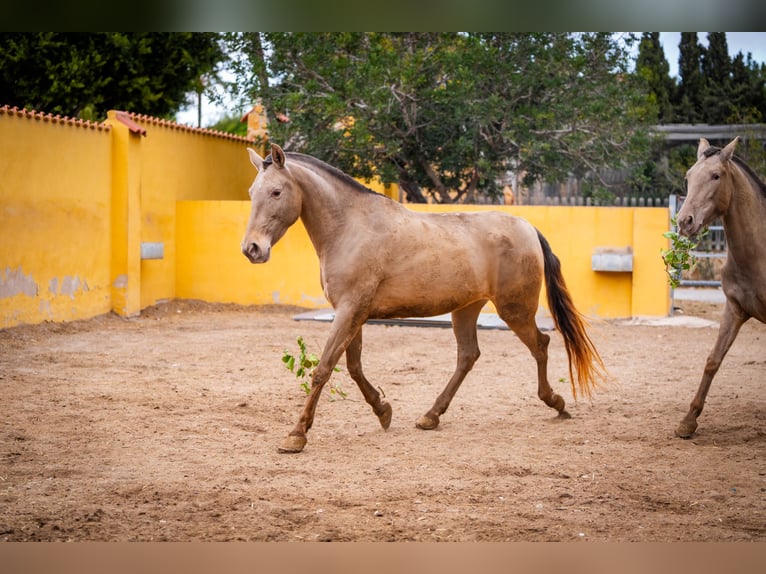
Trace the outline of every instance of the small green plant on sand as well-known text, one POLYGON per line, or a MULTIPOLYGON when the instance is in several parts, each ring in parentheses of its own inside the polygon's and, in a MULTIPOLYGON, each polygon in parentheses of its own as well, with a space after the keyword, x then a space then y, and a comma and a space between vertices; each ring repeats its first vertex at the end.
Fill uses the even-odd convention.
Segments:
MULTIPOLYGON (((319 363, 319 357, 314 353, 308 353, 305 341, 302 336, 297 336, 297 343, 300 351, 297 356, 286 350, 283 352, 282 361, 288 370, 294 374, 305 394, 308 395, 311 390, 311 379, 313 372, 319 363)), ((339 397, 343 399, 347 398, 347 394, 339 384, 331 383, 329 391, 330 393, 330 400, 334 400, 339 397)), ((340 372, 339 368, 335 367, 334 372, 340 372)))
POLYGON ((686 270, 689 270, 694 262, 695 258, 692 252, 699 244, 702 239, 709 233, 706 227, 696 238, 689 238, 681 235, 674 229, 677 229, 676 219, 674 217, 671 221, 673 229, 662 234, 672 242, 670 248, 661 250, 662 259, 665 265, 665 270, 668 277, 668 282, 672 288, 677 288, 680 284, 681 273, 686 270))

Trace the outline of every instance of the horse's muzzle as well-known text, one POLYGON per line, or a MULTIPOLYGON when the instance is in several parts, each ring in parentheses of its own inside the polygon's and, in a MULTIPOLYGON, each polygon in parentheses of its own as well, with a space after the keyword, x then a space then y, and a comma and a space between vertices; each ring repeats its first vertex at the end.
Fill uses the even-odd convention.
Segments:
POLYGON ((679 212, 679 217, 677 218, 677 222, 679 233, 683 236, 691 238, 695 237, 699 232, 702 226, 698 220, 691 214, 686 215, 679 212))
POLYGON ((677 219, 677 223, 680 234, 687 237, 691 235, 691 231, 694 225, 694 219, 692 215, 687 215, 683 217, 677 219))
POLYGON ((251 263, 263 263, 269 260, 270 254, 270 247, 260 247, 256 242, 251 242, 247 244, 243 244, 242 249, 243 254, 246 256, 251 263))

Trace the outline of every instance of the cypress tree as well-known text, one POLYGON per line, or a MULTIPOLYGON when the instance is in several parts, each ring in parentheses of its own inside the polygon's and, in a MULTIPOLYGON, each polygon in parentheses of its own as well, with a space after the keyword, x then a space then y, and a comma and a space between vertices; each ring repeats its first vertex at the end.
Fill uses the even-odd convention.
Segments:
POLYGON ((676 115, 676 121, 683 123, 699 123, 703 121, 703 101, 706 90, 706 79, 702 72, 702 61, 704 49, 699 42, 696 32, 682 32, 679 47, 679 70, 680 82, 675 101, 676 115))
POLYGON ((658 111, 658 117, 659 123, 673 123, 675 114, 671 100, 676 88, 674 80, 670 76, 668 63, 659 40, 659 32, 643 32, 639 47, 639 51, 636 63, 636 70, 639 76, 643 78, 647 85, 651 99, 653 99, 658 111))
POLYGON ((709 32, 708 37, 708 47, 702 60, 702 70, 705 77, 707 86, 702 100, 703 106, 703 121, 712 124, 723 124, 729 122, 734 113, 734 109, 731 101, 732 91, 731 75, 732 63, 728 53, 727 41, 725 32, 709 32))

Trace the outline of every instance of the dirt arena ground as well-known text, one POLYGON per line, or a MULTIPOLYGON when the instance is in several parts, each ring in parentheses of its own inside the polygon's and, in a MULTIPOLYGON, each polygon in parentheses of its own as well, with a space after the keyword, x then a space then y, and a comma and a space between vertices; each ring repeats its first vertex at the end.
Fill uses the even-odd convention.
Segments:
POLYGON ((296 335, 304 336, 311 350, 320 350, 329 327, 326 323, 293 321, 296 308, 274 307, 243 308, 178 301, 147 309, 140 318, 125 320, 109 315, 82 322, 17 327, 0 332, 0 541, 766 541, 766 326, 753 320, 745 325, 714 382, 697 435, 689 441, 672 436, 695 391, 706 356, 714 341, 720 305, 680 301, 683 313, 664 321, 595 321, 589 330, 613 377, 591 400, 572 401, 561 337, 552 332, 550 381, 567 400, 572 419, 560 420, 536 398, 535 363, 513 333, 496 330, 480 331, 482 356, 435 431, 420 431, 413 425, 442 389, 454 366, 455 343, 450 329, 367 325, 364 358, 368 378, 383 389, 395 412, 391 428, 384 432, 345 371, 332 378, 349 397, 335 399, 325 390, 303 454, 279 455, 276 448, 294 424, 304 400, 303 390, 280 360, 285 349, 297 352, 296 335))

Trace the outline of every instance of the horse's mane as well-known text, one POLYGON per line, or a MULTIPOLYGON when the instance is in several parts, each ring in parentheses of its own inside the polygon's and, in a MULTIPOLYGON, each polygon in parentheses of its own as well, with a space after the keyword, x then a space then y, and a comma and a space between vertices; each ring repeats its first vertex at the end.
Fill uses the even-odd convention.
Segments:
MULTIPOLYGON (((309 164, 314 167, 323 170, 344 183, 359 193, 368 193, 378 195, 378 193, 368 188, 341 170, 315 157, 297 152, 287 152, 286 155, 290 159, 309 164)), ((267 167, 274 162, 270 153, 264 160, 264 165, 267 167)))
MULTIPOLYGON (((756 186, 760 191, 762 195, 766 198, 766 184, 761 178, 742 158, 733 153, 732 158, 734 162, 756 185, 756 186)), ((704 157, 708 158, 721 152, 721 148, 714 146, 709 146, 703 153, 704 157)))

